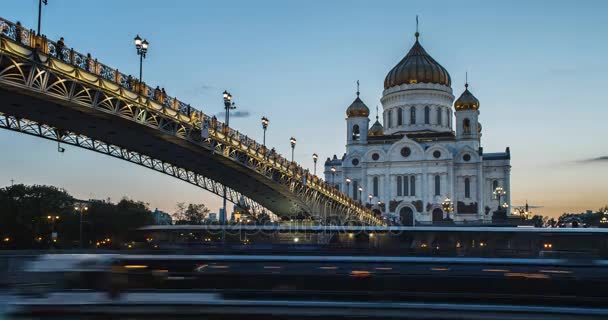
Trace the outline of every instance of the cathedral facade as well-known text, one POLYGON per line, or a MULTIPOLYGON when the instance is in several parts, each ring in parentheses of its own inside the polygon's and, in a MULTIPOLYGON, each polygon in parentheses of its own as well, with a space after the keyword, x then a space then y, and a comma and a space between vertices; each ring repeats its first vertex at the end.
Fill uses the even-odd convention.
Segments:
POLYGON ((468 89, 468 83, 457 100, 453 94, 450 76, 446 69, 430 56, 421 45, 417 32, 415 43, 408 53, 386 76, 381 101, 383 109, 381 125, 378 115, 370 128, 370 111, 357 92, 357 97, 347 109, 346 152, 343 157, 328 158, 324 167, 325 180, 350 196, 366 204, 388 220, 408 225, 420 225, 444 222, 465 223, 470 222, 479 223, 490 222, 495 211, 509 212, 510 202, 510 152, 508 147, 505 152, 485 153, 481 145, 482 127, 479 122, 480 102, 468 89))

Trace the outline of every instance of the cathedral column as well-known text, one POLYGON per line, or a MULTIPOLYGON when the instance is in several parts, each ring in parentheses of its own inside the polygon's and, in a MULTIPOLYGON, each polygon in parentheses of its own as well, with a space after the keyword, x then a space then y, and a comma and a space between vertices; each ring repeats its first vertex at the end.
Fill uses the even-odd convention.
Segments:
POLYGON ((422 165, 421 186, 421 199, 423 203, 423 212, 426 212, 426 207, 429 200, 428 183, 428 166, 426 160, 422 165))
POLYGON ((391 169, 390 164, 385 169, 385 177, 384 188, 385 190, 384 195, 385 213, 389 213, 390 206, 389 205, 391 197, 390 178, 390 173, 391 169))
POLYGON ((453 201, 453 205, 455 209, 454 211, 456 214, 457 210, 457 201, 458 201, 457 197, 455 193, 455 185, 457 180, 455 176, 455 167, 453 162, 450 162, 448 166, 448 179, 449 195, 453 201))
POLYGON ((484 197, 483 192, 483 170, 482 161, 480 160, 478 164, 477 171, 476 184, 476 188, 477 192, 476 197, 478 205, 478 216, 482 218, 480 219, 485 219, 484 197))

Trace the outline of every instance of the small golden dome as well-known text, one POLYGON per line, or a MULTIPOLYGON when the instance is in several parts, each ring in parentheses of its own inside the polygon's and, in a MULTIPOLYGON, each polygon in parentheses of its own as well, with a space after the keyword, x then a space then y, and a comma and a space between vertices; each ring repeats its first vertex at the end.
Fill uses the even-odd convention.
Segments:
POLYGON ((419 34, 417 31, 415 43, 408 53, 386 76, 384 84, 385 89, 404 84, 421 83, 431 83, 444 85, 449 87, 451 84, 451 79, 449 74, 446 69, 442 66, 428 54, 418 41, 419 34))
POLYGON ((365 104, 359 97, 358 93, 357 92, 357 97, 347 109, 346 112, 347 117, 368 117, 370 112, 368 107, 365 104))
POLYGON ((368 132, 368 136, 379 136, 383 135, 383 127, 378 120, 377 118, 375 122, 369 130, 368 132))
POLYGON ((468 84, 469 83, 465 84, 465 90, 461 95, 455 102, 455 109, 456 111, 461 110, 478 110, 479 108, 479 101, 468 89, 468 84))

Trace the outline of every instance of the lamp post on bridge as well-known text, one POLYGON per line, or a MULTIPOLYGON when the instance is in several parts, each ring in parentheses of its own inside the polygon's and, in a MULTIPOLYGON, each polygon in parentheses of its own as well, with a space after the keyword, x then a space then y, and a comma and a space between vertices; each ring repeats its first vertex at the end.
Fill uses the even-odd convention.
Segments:
POLYGON ((347 187, 346 193, 350 198, 350 184, 352 180, 350 178, 346 178, 346 181, 345 179, 347 187))
MULTIPOLYGON (((230 129, 229 128, 229 116, 230 110, 237 109, 233 101, 232 103, 232 95, 225 90, 223 93, 223 97, 225 112, 225 129, 224 134, 228 134, 230 129)), ((222 244, 226 243, 225 242, 225 227, 227 216, 227 188, 224 184, 223 193, 223 215, 221 215, 222 229, 222 244)))
POLYGON ((142 41, 138 34, 134 39, 134 43, 137 51, 137 53, 140 57, 139 79, 140 83, 143 83, 142 75, 143 73, 143 59, 145 59, 147 54, 148 48, 149 43, 145 39, 142 41))
POLYGON ((370 193, 368 196, 370 206, 371 208, 371 201, 373 197, 372 193, 371 195, 370 193))
POLYGON ((54 215, 48 215, 47 218, 48 222, 49 220, 51 224, 50 246, 52 248, 53 248, 56 241, 55 231, 54 229, 55 221, 60 219, 61 218, 57 215, 53 216, 54 215))
POLYGON ((83 216, 84 212, 88 211, 88 207, 85 205, 80 204, 74 207, 75 211, 79 212, 80 216, 79 231, 79 240, 80 248, 83 248, 83 216))
POLYGON ((48 5, 48 0, 39 0, 38 21, 37 32, 37 36, 40 36, 41 22, 42 5, 48 5))
POLYGON ((264 116, 264 117, 261 118, 262 125, 263 131, 263 145, 265 148, 266 144, 265 142, 266 140, 266 131, 269 124, 269 119, 264 116))
POLYGON ((290 143, 292 151, 292 157, 291 161, 293 164, 294 160, 294 152, 297 140, 293 137, 290 138, 290 143))
POLYGON ((363 188, 361 187, 358 188, 359 194, 359 203, 362 204, 362 194, 363 188))
POLYGON ((443 209, 447 214, 447 215, 446 219, 449 220, 450 218, 450 213, 453 212, 454 208, 453 207, 453 203, 449 197, 448 197, 443 201, 442 205, 443 209))
POLYGON ((335 167, 331 167, 330 172, 331 170, 332 178, 332 186, 335 190, 335 177, 336 169, 335 167))
POLYGON ((313 153, 312 158, 313 158, 314 166, 314 174, 316 177, 317 165, 318 155, 315 153, 313 153))

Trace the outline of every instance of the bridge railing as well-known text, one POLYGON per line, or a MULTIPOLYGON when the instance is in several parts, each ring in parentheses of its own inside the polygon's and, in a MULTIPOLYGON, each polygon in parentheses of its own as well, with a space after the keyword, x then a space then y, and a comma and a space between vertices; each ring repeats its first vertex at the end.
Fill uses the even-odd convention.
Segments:
POLYGON ((65 63, 87 72, 94 74, 123 88, 138 94, 156 103, 173 111, 172 114, 166 114, 178 120, 201 129, 209 128, 209 133, 214 135, 214 137, 232 145, 243 146, 248 150, 254 150, 257 155, 272 164, 274 168, 283 171, 283 173, 300 180, 306 185, 332 198, 355 212, 370 221, 380 222, 378 218, 360 203, 335 188, 315 175, 311 175, 308 170, 276 153, 273 149, 269 151, 266 147, 238 131, 226 126, 214 117, 210 117, 201 111, 178 99, 168 95, 158 87, 154 88, 130 75, 124 74, 117 69, 106 65, 93 58, 90 53, 83 54, 65 46, 63 42, 50 40, 43 35, 37 36, 35 31, 24 27, 18 23, 14 23, 0 17, 0 35, 23 45, 36 49, 65 63))

